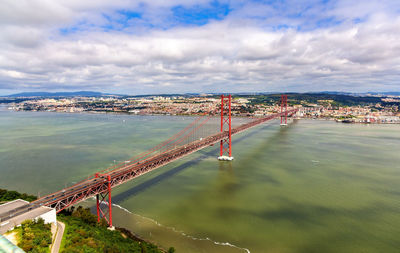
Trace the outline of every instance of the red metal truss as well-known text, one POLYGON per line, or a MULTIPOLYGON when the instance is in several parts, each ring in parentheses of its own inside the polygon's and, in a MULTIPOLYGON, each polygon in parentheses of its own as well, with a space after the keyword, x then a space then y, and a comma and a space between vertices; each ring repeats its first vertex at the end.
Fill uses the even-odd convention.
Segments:
POLYGON ((220 144, 220 156, 223 156, 225 152, 230 158, 232 155, 232 150, 231 137, 232 133, 231 122, 231 95, 226 96, 222 95, 221 96, 221 133, 222 133, 227 130, 228 134, 228 135, 226 139, 221 139, 220 144))
POLYGON ((112 227, 112 211, 111 192, 111 188, 112 190, 111 183, 111 176, 106 174, 102 174, 96 173, 94 178, 105 178, 107 181, 107 191, 99 193, 96 196, 96 208, 97 212, 98 222, 100 222, 101 218, 107 219, 106 220, 110 227, 112 227), (105 210, 101 206, 101 204, 105 204, 107 206, 105 210), (108 219, 107 217, 108 214, 108 219))
POLYGON ((132 164, 147 157, 152 154, 153 154, 163 148, 169 144, 173 143, 188 131, 200 121, 203 120, 203 117, 199 117, 196 119, 190 124, 182 130, 167 140, 163 142, 149 150, 144 152, 138 156, 132 157, 129 159, 129 163, 121 162, 117 164, 102 171, 103 172, 112 170, 118 168, 122 165, 127 165, 132 164))
MULTIPOLYGON (((48 206, 54 208, 58 212, 70 206, 89 198, 97 196, 97 207, 99 207, 103 200, 108 200, 108 210, 104 211, 98 209, 99 217, 109 217, 108 221, 110 225, 112 224, 111 195, 111 189, 132 179, 140 176, 185 156, 223 140, 230 140, 231 135, 233 135, 272 119, 285 116, 291 115, 295 113, 298 109, 294 109, 270 115, 266 117, 257 119, 232 129, 222 131, 219 133, 203 138, 197 139, 193 142, 170 149, 162 153, 158 153, 152 156, 136 162, 128 164, 110 171, 106 174, 97 174, 97 177, 87 179, 76 184, 70 187, 49 195, 43 197, 31 203, 30 208, 33 206, 48 206)), ((189 132, 185 135, 190 135, 205 123, 208 119, 203 121, 189 132)), ((231 122, 230 116, 227 123, 231 122)), ((179 141, 187 137, 183 136, 179 141)), ((230 101, 230 96, 227 97, 230 101)))

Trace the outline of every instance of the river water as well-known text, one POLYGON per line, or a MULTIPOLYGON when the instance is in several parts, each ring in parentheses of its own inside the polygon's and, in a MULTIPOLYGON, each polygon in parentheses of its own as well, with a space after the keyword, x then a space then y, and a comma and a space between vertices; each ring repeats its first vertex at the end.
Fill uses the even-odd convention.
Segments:
MULTIPOLYGON (((135 233, 166 248, 173 246, 179 252, 261 252, 325 252, 400 252, 400 125, 369 125, 341 124, 325 121, 299 120, 282 129, 276 120, 233 137, 234 162, 218 162, 218 146, 207 148, 132 181, 113 189, 113 225, 126 227, 135 233)), ((193 117, 153 116, 136 116, 109 114, 80 114, 33 112, 12 112, 1 106, 0 113, 0 187, 38 195, 43 195, 70 185, 86 176, 130 157, 154 146, 180 130, 192 121, 193 117)), ((88 200, 84 205, 93 205, 94 200, 88 200)))

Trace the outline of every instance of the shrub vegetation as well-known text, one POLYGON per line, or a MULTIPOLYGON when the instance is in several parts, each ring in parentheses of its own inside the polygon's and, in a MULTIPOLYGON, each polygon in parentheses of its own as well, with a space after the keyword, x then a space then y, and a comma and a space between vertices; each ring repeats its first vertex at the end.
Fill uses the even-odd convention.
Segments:
MULTIPOLYGON (((127 230, 122 228, 117 228, 117 230, 111 231, 107 229, 107 223, 104 219, 98 224, 97 217, 91 213, 89 208, 84 208, 80 206, 77 209, 73 207, 60 213, 57 218, 61 221, 65 223, 66 227, 64 234, 60 252, 65 253, 93 253, 97 252, 112 253, 165 253, 155 245, 144 241, 135 236, 127 230)), ((19 241, 18 246, 28 253, 45 253, 50 252, 50 246, 52 242, 51 225, 45 224, 43 219, 40 218, 35 221, 28 220, 23 222, 20 227, 15 229, 19 236, 19 241)), ((30 202, 36 200, 36 196, 0 189, 0 203, 10 201, 17 199, 23 199, 30 202)), ((168 249, 168 253, 174 253, 175 251, 173 247, 168 249)))
POLYGON ((39 253, 45 253, 50 252, 49 247, 52 242, 51 224, 45 224, 43 219, 40 218, 35 221, 28 220, 23 222, 20 227, 16 229, 20 237, 19 241, 18 246, 26 252, 39 253))
POLYGON ((60 252, 65 253, 79 253, 83 252, 88 253, 96 252, 115 253, 162 253, 163 251, 153 244, 142 241, 135 240, 117 230, 111 231, 107 229, 107 224, 104 219, 101 223, 97 223, 97 217, 91 213, 89 208, 84 208, 80 206, 76 209, 72 208, 59 214, 59 219, 66 224, 66 229, 63 240, 63 246, 60 252))
POLYGON ((27 193, 21 193, 14 191, 9 191, 4 189, 0 189, 0 202, 4 202, 11 201, 17 199, 22 199, 30 202, 36 200, 37 198, 36 196, 25 194, 27 193))

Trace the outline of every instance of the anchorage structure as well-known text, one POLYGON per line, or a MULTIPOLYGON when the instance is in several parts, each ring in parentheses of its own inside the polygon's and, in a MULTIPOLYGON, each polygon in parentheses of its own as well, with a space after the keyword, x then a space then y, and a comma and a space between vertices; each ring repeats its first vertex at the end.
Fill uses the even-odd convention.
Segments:
POLYGON ((281 124, 279 125, 283 126, 286 126, 287 124, 288 111, 287 108, 287 95, 281 95, 281 115, 280 120, 281 118, 281 124))
POLYGON ((226 96, 222 95, 221 96, 221 133, 222 133, 226 131, 228 133, 226 138, 220 140, 220 156, 217 158, 220 160, 225 160, 230 161, 234 159, 232 156, 232 146, 231 137, 232 133, 231 120, 231 95, 226 96))

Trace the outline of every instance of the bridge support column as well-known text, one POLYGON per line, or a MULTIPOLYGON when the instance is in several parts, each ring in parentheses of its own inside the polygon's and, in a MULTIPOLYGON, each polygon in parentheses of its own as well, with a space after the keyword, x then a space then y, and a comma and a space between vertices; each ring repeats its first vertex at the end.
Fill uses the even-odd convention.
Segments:
POLYGON ((227 132, 228 136, 224 139, 220 141, 220 156, 217 158, 220 160, 226 160, 230 161, 234 159, 232 156, 232 148, 231 135, 232 131, 231 122, 231 95, 226 96, 222 95, 221 96, 221 132, 227 132))
POLYGON ((281 95, 281 124, 279 125, 284 126, 288 125, 287 124, 287 115, 288 117, 287 108, 287 95, 281 95))
POLYGON ((109 226, 109 227, 113 227, 112 224, 112 212, 111 191, 111 176, 109 175, 102 175, 96 172, 95 177, 98 178, 103 178, 107 180, 106 183, 107 186, 105 191, 97 194, 96 197, 96 206, 97 212, 98 220, 99 224, 101 220, 103 217, 107 222, 109 226), (102 209, 100 205, 106 203, 107 207, 106 209, 102 209))

